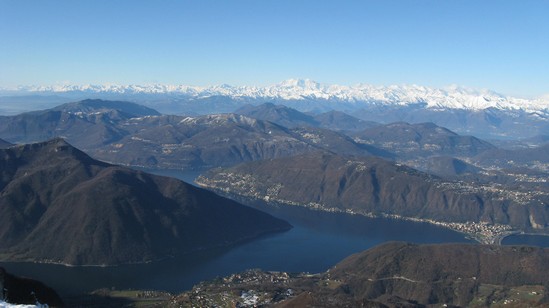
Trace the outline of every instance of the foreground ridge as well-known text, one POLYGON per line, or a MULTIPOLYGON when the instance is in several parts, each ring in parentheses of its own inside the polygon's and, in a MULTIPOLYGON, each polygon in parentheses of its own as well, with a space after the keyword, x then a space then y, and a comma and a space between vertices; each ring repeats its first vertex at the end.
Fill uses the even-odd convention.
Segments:
POLYGON ((111 265, 148 262, 209 248, 231 245, 266 233, 287 230, 291 227, 288 223, 173 178, 152 175, 147 173, 97 161, 59 138, 44 142, 14 146, 0 151, 0 260, 54 263, 70 265, 111 265))
POLYGON ((549 282, 544 274, 549 264, 549 249, 519 246, 502 246, 459 244, 420 245, 398 242, 392 242, 380 245, 363 252, 352 255, 325 272, 317 274, 274 272, 251 270, 197 285, 193 289, 172 299, 172 306, 182 305, 209 306, 233 304, 242 307, 251 307, 259 305, 282 307, 312 306, 329 307, 403 307, 448 306, 473 307, 500 306, 510 304, 514 307, 525 306, 544 306, 548 304, 547 298, 549 282))

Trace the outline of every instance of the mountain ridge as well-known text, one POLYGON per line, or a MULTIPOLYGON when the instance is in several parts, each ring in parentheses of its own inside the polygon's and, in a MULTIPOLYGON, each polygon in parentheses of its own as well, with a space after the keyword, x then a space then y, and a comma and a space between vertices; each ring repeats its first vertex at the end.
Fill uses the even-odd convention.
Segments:
POLYGON ((319 150, 333 151, 356 155, 377 155, 386 156, 391 154, 366 144, 358 144, 345 134, 318 127, 290 129, 269 121, 260 120, 237 114, 213 114, 193 117, 172 115, 156 115, 154 110, 127 103, 96 100, 88 100, 59 106, 55 108, 25 113, 13 116, 0 116, 0 137, 11 143, 27 143, 46 140, 56 137, 62 137, 85 152, 98 159, 125 165, 168 168, 205 168, 221 165, 225 166, 251 160, 274 158, 319 150))
POLYGON ((291 226, 284 221, 172 178, 152 175, 147 173, 94 160, 83 152, 58 138, 46 142, 16 146, 0 151, 0 240, 0 260, 33 261, 77 265, 111 265, 152 261, 197 250, 233 244, 268 232, 287 230, 291 226))
POLYGON ((446 108, 451 109, 481 110, 490 108, 505 109, 521 109, 532 112, 539 111, 548 112, 549 102, 545 96, 532 99, 518 98, 504 95, 488 90, 477 90, 454 86, 443 88, 433 88, 415 85, 401 85, 377 86, 366 84, 350 85, 322 84, 309 79, 289 79, 273 85, 263 87, 219 85, 201 87, 197 86, 156 84, 146 85, 66 85, 42 86, 21 86, 14 89, 2 89, 4 93, 86 93, 151 94, 169 94, 185 96, 192 98, 206 98, 216 96, 227 96, 239 98, 298 100, 311 99, 337 101, 357 105, 361 103, 389 105, 403 105, 420 104, 432 109, 446 108))
POLYGON ((496 227, 492 234, 474 231, 474 228, 467 232, 476 236, 480 234, 481 241, 492 242, 496 240, 500 231, 506 231, 496 226, 508 226, 518 230, 524 230, 547 233, 549 222, 549 193, 539 190, 535 195, 527 188, 497 185, 489 183, 473 182, 451 180, 421 172, 407 166, 375 157, 353 157, 321 153, 314 153, 242 164, 229 168, 212 169, 195 180, 199 185, 232 196, 240 197, 243 202, 247 200, 262 200, 270 204, 300 205, 312 209, 344 212, 369 216, 387 216, 409 219, 433 220, 449 227, 454 223, 463 224, 470 222, 480 225, 489 224, 496 227))
POLYGON ((312 115, 332 111, 342 111, 364 121, 372 121, 384 124, 402 121, 413 123, 432 122, 462 134, 473 135, 480 138, 499 139, 528 138, 546 133, 549 128, 549 97, 543 97, 530 99, 507 96, 487 90, 473 90, 454 86, 449 88, 439 89, 414 85, 408 86, 376 86, 361 84, 354 86, 345 86, 320 84, 310 80, 288 80, 278 84, 262 87, 239 86, 235 87, 227 85, 204 87, 160 85, 138 86, 81 86, 23 87, 10 91, 0 90, 0 99, 5 106, 5 114, 24 109, 19 102, 23 99, 29 103, 27 110, 33 110, 30 105, 42 106, 46 103, 40 99, 40 95, 46 97, 56 95, 79 100, 87 98, 99 98, 113 100, 129 100, 139 102, 155 109, 164 114, 198 115, 234 112, 246 105, 259 105, 269 102, 289 107, 312 115))
POLYGON ((411 124, 404 122, 395 122, 370 128, 351 134, 356 142, 369 144, 398 154, 404 157, 413 158, 440 155, 450 155, 470 157, 486 151, 496 149, 493 145, 485 141, 472 136, 460 135, 446 128, 437 125, 431 122, 411 124))

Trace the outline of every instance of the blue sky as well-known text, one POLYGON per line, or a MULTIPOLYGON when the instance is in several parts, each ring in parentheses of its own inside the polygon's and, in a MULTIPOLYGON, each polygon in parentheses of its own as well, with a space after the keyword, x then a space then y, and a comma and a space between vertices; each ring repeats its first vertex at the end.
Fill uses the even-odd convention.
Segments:
POLYGON ((235 85, 268 85, 290 78, 310 78, 323 83, 348 84, 367 83, 376 85, 411 84, 439 87, 453 84, 476 88, 487 88, 515 96, 530 97, 549 93, 549 1, 459 0, 416 1, 410 0, 347 1, 297 0, 217 0, 178 1, 68 0, 0 0, 0 87, 35 84, 48 85, 59 83, 85 84, 90 83, 146 84, 153 83, 204 85, 225 83, 235 85))

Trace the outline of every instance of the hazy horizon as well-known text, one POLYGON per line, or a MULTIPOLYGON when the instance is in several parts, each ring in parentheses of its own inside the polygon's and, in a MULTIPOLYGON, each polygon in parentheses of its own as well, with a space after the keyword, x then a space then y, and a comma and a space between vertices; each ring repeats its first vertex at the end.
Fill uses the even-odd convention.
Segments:
POLYGON ((549 45, 549 20, 544 16, 549 8, 547 1, 530 1, 526 4, 513 1, 280 1, 170 1, 159 3, 140 1, 101 1, 85 2, 64 0, 53 2, 31 1, 4 1, 0 5, 0 88, 24 85, 88 84, 163 84, 204 86, 222 84, 256 86, 272 85, 290 78, 308 78, 324 84, 355 85, 360 83, 383 86, 413 84, 435 88, 457 85, 469 88, 490 90, 517 97, 541 97, 549 94, 549 61, 546 56, 549 45))

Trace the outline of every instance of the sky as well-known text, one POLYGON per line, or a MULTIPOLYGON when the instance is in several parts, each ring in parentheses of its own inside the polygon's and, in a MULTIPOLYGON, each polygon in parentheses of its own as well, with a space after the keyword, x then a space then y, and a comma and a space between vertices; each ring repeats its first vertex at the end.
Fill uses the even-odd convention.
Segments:
POLYGON ((363 83, 375 85, 412 84, 434 87, 453 85, 482 89, 490 89, 504 94, 527 98, 549 95, 549 1, 463 0, 376 0, 217 0, 176 1, 76 0, 0 0, 0 88, 22 85, 87 84, 179 84, 203 86, 218 84, 265 86, 291 78, 309 78, 322 83, 348 85, 363 83))

